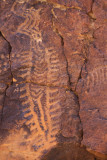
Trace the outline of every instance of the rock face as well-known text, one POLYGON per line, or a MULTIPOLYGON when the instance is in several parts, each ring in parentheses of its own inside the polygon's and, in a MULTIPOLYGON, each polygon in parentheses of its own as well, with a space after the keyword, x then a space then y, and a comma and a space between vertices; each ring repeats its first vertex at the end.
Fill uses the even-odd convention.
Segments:
POLYGON ((105 0, 23 0, 1 0, 0 3, 0 154, 1 160, 40 160, 44 159, 49 160, 93 160, 98 159, 103 160, 107 160, 107 64, 106 41, 106 10, 107 6, 105 0))

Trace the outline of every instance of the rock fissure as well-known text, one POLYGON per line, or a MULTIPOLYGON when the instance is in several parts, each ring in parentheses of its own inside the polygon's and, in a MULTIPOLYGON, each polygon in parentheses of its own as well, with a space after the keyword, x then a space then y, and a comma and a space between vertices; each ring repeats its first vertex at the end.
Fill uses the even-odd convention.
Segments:
POLYGON ((9 61, 9 66, 12 80, 10 84, 8 85, 12 85, 13 83, 13 75, 11 67, 11 55, 12 47, 10 43, 5 37, 1 31, 0 30, 0 34, 7 43, 8 43, 9 47, 9 53, 8 57, 9 61))
MULTIPOLYGON (((37 85, 37 86, 46 87, 61 88, 59 89, 63 88, 62 89, 70 90, 71 89, 67 86, 62 86, 58 85, 48 84, 39 83, 32 81, 24 81, 16 83, 18 82, 13 78, 13 80, 14 84, 18 85, 26 83, 31 83, 37 85)), ((1 83, 2 83, 2 82, 1 81, 1 83)), ((9 84, 9 86, 10 86, 10 85, 9 84)))
POLYGON ((61 34, 58 29, 55 25, 54 21, 55 17, 55 14, 52 8, 51 12, 52 10, 52 27, 54 32, 60 37, 62 49, 62 54, 64 57, 66 64, 66 72, 68 76, 68 88, 71 88, 70 75, 68 69, 68 62, 67 58, 65 54, 64 47, 64 38, 61 34))
MULTIPOLYGON (((74 94, 76 98, 76 102, 78 105, 78 116, 80 120, 81 125, 82 125, 79 113, 80 109, 79 97, 78 96, 76 92, 71 89, 71 85, 70 76, 68 68, 69 67, 68 64, 69 66, 68 62, 64 49, 64 39, 62 35, 57 28, 57 26, 56 28, 54 22, 55 14, 53 10, 52 8, 52 17, 53 15, 52 20, 53 30, 60 38, 61 39, 62 53, 66 62, 66 71, 68 78, 68 88, 70 92, 74 94)), ((82 128, 81 138, 80 139, 80 144, 83 138, 83 130, 82 128)), ((80 76, 81 76, 82 70, 81 68, 80 76)))
POLYGON ((9 87, 9 86, 8 84, 4 92, 4 96, 2 109, 1 114, 1 125, 3 121, 3 113, 5 104, 6 92, 9 87))
POLYGON ((95 0, 92 0, 91 7, 90 11, 86 14, 93 20, 96 20, 96 18, 93 12, 93 6, 95 2, 95 0))
MULTIPOLYGON (((82 66, 81 67, 81 68, 77 81, 74 92, 77 98, 78 101, 79 111, 80 114, 80 107, 79 96, 77 92, 77 86, 80 80, 81 78, 82 80, 82 75, 83 67, 85 67, 85 70, 87 74, 87 70, 86 65, 88 61, 88 57, 90 44, 92 44, 94 40, 94 29, 92 28, 88 33, 84 34, 84 43, 83 52, 82 50, 83 54, 84 62, 82 66)), ((82 132, 81 141, 82 143, 84 133, 83 130, 83 126, 80 115, 79 116, 81 122, 82 128, 82 132)), ((90 18, 90 23, 92 23, 96 20, 93 18, 92 18, 88 13, 88 15, 90 18)), ((92 13, 92 10, 91 11, 92 13)))
POLYGON ((4 40, 8 43, 9 47, 8 57, 9 61, 9 67, 11 75, 11 79, 12 79, 10 83, 6 85, 8 86, 5 88, 4 95, 3 104, 1 114, 1 124, 3 120, 3 113, 5 104, 6 94, 7 90, 9 87, 9 86, 13 84, 13 76, 11 68, 11 52, 12 48, 10 44, 5 37, 1 31, 0 32, 0 36, 2 36, 4 40))
MULTIPOLYGON (((56 3, 50 2, 47 0, 42 0, 44 1, 40 0, 37 0, 36 3, 40 2, 38 3, 44 3, 48 5, 52 5, 54 7, 52 8, 57 8, 61 10, 74 9, 75 9, 79 11, 83 12, 85 11, 81 10, 83 9, 77 6, 73 6, 69 7, 65 5, 63 5, 56 3)), ((34 4, 36 2, 33 2, 33 6, 34 4)))
POLYGON ((77 89, 77 85, 79 81, 82 77, 81 74, 82 76, 82 72, 84 65, 85 67, 85 71, 86 69, 86 65, 88 61, 88 57, 90 44, 92 44, 93 43, 95 39, 94 34, 95 30, 94 27, 91 26, 95 26, 94 25, 96 18, 94 17, 93 19, 93 14, 94 16, 93 12, 93 8, 94 0, 93 0, 91 6, 91 10, 86 14, 88 15, 90 19, 90 23, 91 27, 89 31, 90 32, 88 32, 84 34, 83 33, 84 39, 84 46, 82 51, 83 53, 84 62, 81 68, 80 73, 78 77, 77 84, 76 82, 75 92, 77 89))
MULTIPOLYGON (((92 2, 92 3, 90 12, 86 13, 89 17, 90 19, 91 29, 90 27, 89 32, 85 33, 84 36, 84 41, 83 54, 84 62, 81 68, 80 73, 78 77, 78 79, 76 85, 75 90, 72 90, 71 87, 70 75, 68 69, 68 62, 66 56, 64 52, 64 39, 62 35, 55 25, 54 20, 55 18, 56 20, 56 16, 53 9, 52 10, 52 14, 53 16, 52 21, 54 32, 58 33, 57 34, 61 39, 62 48, 64 57, 65 57, 66 65, 66 69, 68 77, 68 88, 70 88, 70 91, 76 96, 78 105, 79 107, 78 116, 80 120, 81 126, 82 124, 82 122, 79 114, 80 112, 80 106, 79 97, 76 91, 77 90, 77 86, 79 81, 82 77, 81 74, 82 76, 82 71, 84 66, 85 66, 85 70, 87 70, 86 67, 86 63, 87 65, 88 57, 87 59, 89 52, 89 48, 90 46, 93 42, 95 38, 94 35, 94 28, 92 27, 94 22, 95 22, 96 19, 93 13, 93 9, 92 11, 93 8, 94 0, 92 2)), ((83 128, 82 126, 81 139, 81 143, 83 139, 83 128)), ((86 72, 87 74, 87 71, 86 72)))

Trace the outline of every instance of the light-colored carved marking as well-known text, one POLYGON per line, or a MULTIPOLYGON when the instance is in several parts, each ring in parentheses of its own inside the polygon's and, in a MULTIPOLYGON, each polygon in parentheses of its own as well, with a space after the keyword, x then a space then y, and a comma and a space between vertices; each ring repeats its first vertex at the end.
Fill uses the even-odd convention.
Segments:
MULTIPOLYGON (((45 121, 45 117, 42 106, 42 94, 43 90, 42 88, 38 88, 28 83, 25 86, 20 89, 21 94, 20 98, 25 99, 23 103, 21 104, 26 107, 23 109, 25 118, 31 117, 30 118, 26 120, 25 124, 29 126, 30 126, 31 134, 31 138, 28 139, 30 144, 33 145, 37 146, 36 159, 38 160, 43 150, 48 149, 52 146, 56 145, 56 134, 57 134, 60 127, 60 125, 61 107, 58 99, 59 93, 58 89, 54 89, 46 87, 45 91, 46 97, 45 112, 47 121, 45 121), (37 118, 39 117, 38 116, 36 112, 34 112, 35 102, 38 104, 41 117, 37 118), (40 126, 42 124, 45 130, 43 131, 40 126), (46 137, 45 131, 49 130, 46 137), (39 118, 41 119, 41 122, 39 122, 39 118), (53 108, 50 107, 53 106, 53 108)), ((31 78, 32 77, 40 77, 40 81, 44 75, 47 74, 47 84, 51 82, 52 83, 57 83, 58 79, 58 76, 55 76, 60 69, 58 53, 55 53, 52 47, 48 48, 44 47, 42 43, 42 38, 41 34, 39 30, 39 23, 38 19, 40 18, 39 15, 39 11, 35 11, 35 10, 31 8, 30 10, 27 10, 22 13, 21 12, 21 16, 25 18, 25 22, 21 24, 18 28, 18 32, 29 36, 30 38, 30 46, 31 46, 29 51, 21 52, 21 58, 25 58, 23 61, 22 65, 25 66, 23 65, 29 64, 29 68, 25 69, 21 69, 23 74, 18 76, 24 77, 28 76, 30 82, 31 78), (48 67, 47 73, 45 73, 45 72, 48 67), (34 68, 32 73, 32 67, 34 68), (26 54, 28 56, 23 56, 26 54), (42 47, 39 46, 42 45, 42 47)))
MULTIPOLYGON (((28 102, 25 102, 27 101, 23 102, 23 106, 25 106, 25 107, 30 105, 28 100, 28 102)), ((30 109, 26 108, 24 108, 23 111, 24 112, 30 111, 30 109)))
POLYGON ((32 96, 34 99, 37 98, 35 99, 39 98, 40 94, 41 96, 41 91, 38 92, 38 93, 34 91, 30 91, 32 92, 32 96))
POLYGON ((89 72, 87 77, 85 81, 86 81, 86 86, 89 88, 93 88, 93 90, 95 86, 99 87, 97 86, 101 87, 101 85, 107 83, 106 77, 107 73, 107 66, 105 65, 103 66, 99 66, 101 67, 96 68, 90 72, 89 72))
POLYGON ((90 77, 90 86, 94 86, 95 79, 94 74, 91 74, 90 77))
MULTIPOLYGON (((34 86, 35 91, 32 89, 34 88, 31 88, 31 95, 34 100, 34 101, 39 98, 42 94, 42 91, 43 93, 44 89, 39 89, 35 88, 35 86, 33 85, 32 87, 33 87, 34 86)), ((30 84, 30 86, 31 86, 31 85, 30 84)))
POLYGON ((48 139, 50 139, 50 136, 52 128, 51 122, 51 118, 49 114, 49 104, 50 106, 49 101, 49 88, 47 88, 46 91, 46 112, 48 125, 48 139))
POLYGON ((57 65, 49 67, 52 69, 52 70, 57 72, 59 70, 59 66, 55 66, 57 65))
POLYGON ((51 119, 56 120, 58 120, 56 119, 60 117, 62 113, 60 112, 51 114, 50 113, 51 119))
POLYGON ((104 68, 104 81, 107 80, 107 68, 104 68))
POLYGON ((33 121, 36 122, 36 127, 37 125, 38 132, 42 133, 43 132, 40 127, 39 123, 38 118, 34 111, 34 104, 32 100, 32 98, 30 94, 29 84, 26 84, 26 90, 29 101, 30 105, 29 107, 32 115, 33 115, 33 121))
MULTIPOLYGON (((59 113, 60 111, 60 105, 59 108, 55 105, 59 102, 59 94, 58 96, 59 92, 58 89, 51 89, 53 88, 49 89, 49 87, 46 92, 47 102, 48 111, 46 115, 48 116, 49 130, 48 138, 49 138, 51 142, 51 138, 54 137, 54 141, 56 141, 56 136, 55 136, 58 132, 59 128, 59 124, 57 122, 58 126, 55 129, 55 126, 53 130, 53 126, 52 123, 53 119, 52 118, 56 116, 57 114, 56 109, 59 113), (50 109, 52 105, 53 107, 54 105, 53 110, 50 109), (53 113, 53 117, 52 116, 53 113)), ((59 63, 59 59, 58 54, 56 54, 53 50, 53 49, 49 50, 46 50, 46 59, 48 67, 47 78, 49 84, 51 78, 52 83, 57 83, 58 79, 57 75, 56 77, 57 72, 59 72, 60 67, 59 63)), ((59 117, 61 115, 60 113, 59 117)))
POLYGON ((41 96, 39 96, 39 98, 37 100, 39 108, 41 115, 41 121, 45 131, 46 129, 47 131, 47 126, 46 125, 43 111, 41 103, 41 96))
POLYGON ((93 84, 94 82, 93 86, 94 85, 98 83, 98 75, 95 71, 95 73, 93 73, 94 79, 93 84))
POLYGON ((59 101, 53 105, 50 105, 50 111, 53 111, 54 113, 55 110, 60 108, 59 101))

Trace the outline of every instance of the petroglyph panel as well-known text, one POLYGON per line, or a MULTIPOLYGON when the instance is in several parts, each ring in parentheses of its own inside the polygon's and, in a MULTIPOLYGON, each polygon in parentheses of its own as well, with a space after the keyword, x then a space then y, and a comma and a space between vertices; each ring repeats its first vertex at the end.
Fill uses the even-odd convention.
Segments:
MULTIPOLYGON (((9 30, 13 32, 12 37, 8 37, 12 46, 11 55, 11 69, 13 76, 13 84, 7 88, 6 93, 6 102, 4 108, 3 115, 2 129, 12 130, 7 139, 7 146, 10 146, 11 150, 14 150, 12 146, 8 144, 12 133, 14 136, 14 129, 17 136, 17 130, 19 130, 18 141, 15 140, 14 145, 20 149, 17 149, 17 154, 22 147, 22 151, 25 147, 24 144, 28 145, 26 149, 29 153, 27 160, 32 157, 31 154, 34 155, 36 160, 38 160, 60 141, 65 141, 64 137, 71 138, 70 141, 80 142, 81 134, 81 128, 79 116, 78 114, 79 110, 79 106, 76 102, 76 98, 69 90, 68 83, 69 79, 67 71, 67 63, 63 52, 63 48, 60 35, 59 37, 54 31, 52 27, 51 10, 46 4, 40 6, 36 11, 34 7, 28 8, 27 9, 24 3, 22 8, 18 9, 21 4, 15 2, 12 7, 12 23, 15 23, 14 19, 18 16, 20 17, 20 23, 17 22, 17 28, 14 28, 14 33, 11 27, 9 30), (42 12, 47 14, 47 7, 50 15, 49 19, 44 19, 42 12), (43 24, 45 23, 49 23, 49 26, 42 26, 48 28, 45 32, 45 28, 41 28, 40 20, 43 24), (67 123, 65 128, 63 121, 64 117, 67 123), (10 115, 6 116, 7 111, 10 115), (24 136, 20 137, 22 133, 24 136), (20 48, 17 46, 20 45, 20 48), (72 127, 69 125, 72 124, 72 127), (72 100, 70 100, 70 96, 72 100), (49 32, 46 31, 49 30, 49 32)), ((14 156, 16 157, 16 153, 14 153, 14 156)))
MULTIPOLYGON (((52 45, 48 47, 44 44, 44 38, 43 40, 42 34, 39 28, 40 19, 40 13, 42 9, 43 11, 42 7, 37 10, 36 10, 32 7, 29 9, 23 9, 20 14, 21 19, 25 19, 23 23, 19 24, 17 28, 17 30, 13 36, 14 42, 11 53, 12 69, 15 79, 20 82, 23 81, 31 82, 43 85, 62 86, 67 86, 68 82, 68 78, 66 74, 66 64, 62 51, 61 41, 59 37, 58 38, 58 43, 54 42, 50 44, 52 45), (19 48, 17 48, 17 44, 19 44, 22 46, 19 48)), ((15 9, 15 3, 12 9, 12 10, 14 14, 12 16, 14 17, 14 15, 19 14, 15 9)), ((50 35, 51 34, 53 34, 53 31, 50 25, 50 35)), ((53 37, 50 37, 49 41, 53 41, 52 40, 53 37)), ((53 22, 50 22, 50 18, 49 22, 51 26, 53 22)), ((55 32, 53 36, 56 36, 55 32)), ((16 5, 17 7, 17 2, 16 5)), ((48 33, 43 33, 46 34, 48 33)))
MULTIPOLYGON (((49 151, 60 143, 76 143, 81 144, 81 140, 84 145, 89 144, 94 150, 105 153, 105 143, 104 139, 106 130, 102 134, 101 130, 106 127, 105 123, 106 119, 106 93, 107 71, 106 65, 102 66, 104 56, 101 52, 99 55, 99 59, 97 59, 97 51, 95 57, 92 49, 92 54, 89 48, 92 43, 94 47, 96 47, 94 43, 95 19, 92 12, 93 4, 91 0, 72 1, 42 0, 35 1, 31 0, 17 0, 13 1, 9 0, 1 0, 0 5, 0 29, 1 33, 0 38, 0 117, 0 154, 1 160, 14 159, 19 160, 23 159, 30 160, 41 160, 49 151), (91 69, 87 67, 88 63, 90 66, 91 55, 97 60, 95 62, 99 67, 91 69), (86 77, 82 76, 83 70, 83 65, 86 67, 87 71, 86 77), (81 90, 81 94, 77 92, 78 85, 81 90), (87 132, 89 125, 92 129, 87 132), (80 81, 83 82, 82 87, 80 87, 80 81), (100 56, 102 58, 102 62, 100 65, 100 56), (100 139, 97 143, 95 139, 100 139), (100 143, 102 147, 102 151, 99 145, 100 143), (101 134, 102 139, 100 137, 101 134)), ((96 48, 99 52, 101 50, 96 48)))
MULTIPOLYGON (((80 137, 81 133, 81 128, 80 121, 78 117, 78 114, 79 108, 76 102, 75 96, 68 91, 67 91, 63 88, 54 87, 40 86, 32 83, 28 83, 18 84, 14 82, 13 86, 9 87, 6 92, 7 94, 4 112, 4 116, 2 124, 2 129, 9 129, 11 130, 10 135, 7 140, 7 146, 13 147, 9 144, 9 139, 11 136, 11 134, 14 134, 13 129, 16 130, 16 135, 18 129, 20 134, 18 136, 19 141, 15 141, 15 145, 20 147, 17 152, 19 152, 22 147, 22 145, 20 146, 20 143, 24 143, 28 144, 28 145, 27 149, 29 153, 34 155, 37 160, 41 158, 50 148, 55 146, 59 141, 60 143, 60 138, 58 141, 58 137, 62 135, 65 137, 67 137, 71 138, 70 141, 75 141, 79 142, 80 137), (66 128, 64 123, 61 119, 66 119, 66 128), (72 128, 70 130, 70 124, 72 124, 72 128), (17 113, 14 117, 13 113, 17 113), (8 111, 9 115, 7 117, 7 113, 8 111), (72 101, 70 97, 74 99, 72 101), (11 106, 14 105, 14 108, 11 106), (20 137, 23 135, 23 138, 20 137), (66 106, 67 108, 64 107, 66 106)), ((30 158, 30 154, 28 157, 30 158)))

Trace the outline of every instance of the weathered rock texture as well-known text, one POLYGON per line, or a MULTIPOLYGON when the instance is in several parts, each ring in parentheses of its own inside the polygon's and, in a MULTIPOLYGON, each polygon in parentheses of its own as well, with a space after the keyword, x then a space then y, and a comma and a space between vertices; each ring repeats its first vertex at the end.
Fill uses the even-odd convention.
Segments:
POLYGON ((106 11, 107 7, 106 0, 0 0, 0 160, 40 160, 44 159, 49 160, 94 160, 98 158, 107 160, 107 64, 106 41, 106 11))

